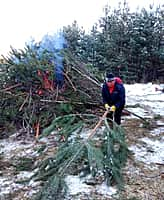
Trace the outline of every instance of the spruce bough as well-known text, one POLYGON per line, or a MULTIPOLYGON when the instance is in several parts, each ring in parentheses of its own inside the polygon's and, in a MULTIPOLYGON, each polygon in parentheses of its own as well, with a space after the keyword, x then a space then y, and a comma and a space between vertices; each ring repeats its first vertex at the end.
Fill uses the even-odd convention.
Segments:
MULTIPOLYGON (((121 172, 122 168, 126 162, 128 151, 125 141, 124 132, 123 128, 114 123, 113 127, 111 130, 105 117, 104 122, 96 133, 93 137, 89 137, 85 139, 79 136, 85 131, 86 124, 82 120, 81 123, 82 127, 77 125, 79 121, 77 123, 77 116, 67 115, 66 118, 71 121, 69 128, 74 130, 74 132, 69 132, 66 141, 59 146, 57 153, 55 153, 53 157, 50 157, 42 162, 37 173, 36 173, 34 177, 36 181, 40 180, 44 181, 44 186, 40 191, 35 198, 35 200, 39 199, 42 200, 51 200, 55 198, 56 200, 65 196, 68 188, 65 181, 65 177, 70 174, 75 175, 83 174, 84 177, 90 173, 95 180, 99 175, 103 176, 102 181, 106 181, 107 185, 111 185, 116 184, 120 190, 123 186, 123 180, 121 172), (74 128, 71 127, 76 127, 76 131, 74 128)), ((61 118, 58 120, 54 120, 54 124, 50 124, 51 128, 57 126, 57 124, 60 124, 61 130, 66 128, 64 123, 62 127, 62 121, 66 121, 61 118)), ((48 135, 47 131, 45 135, 48 135)))

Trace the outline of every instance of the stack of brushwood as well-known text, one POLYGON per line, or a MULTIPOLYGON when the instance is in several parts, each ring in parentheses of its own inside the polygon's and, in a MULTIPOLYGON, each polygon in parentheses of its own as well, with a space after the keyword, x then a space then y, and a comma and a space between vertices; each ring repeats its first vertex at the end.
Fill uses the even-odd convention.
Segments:
POLYGON ((51 156, 43 160, 37 165, 38 169, 36 174, 31 178, 36 181, 43 181, 44 185, 38 194, 33 198, 41 200, 64 199, 67 191, 67 187, 65 179, 68 175, 76 175, 83 174, 84 177, 91 173, 94 179, 100 178, 102 181, 106 181, 108 185, 116 183, 121 188, 123 183, 121 174, 121 170, 126 161, 127 155, 127 148, 124 136, 124 130, 113 122, 113 127, 109 127, 106 117, 100 118, 104 112, 101 103, 101 88, 100 84, 85 65, 78 61, 68 52, 63 52, 65 57, 64 74, 64 84, 62 88, 58 88, 55 83, 54 65, 50 62, 52 54, 45 52, 38 56, 34 50, 26 46, 25 50, 19 51, 12 49, 10 57, 5 58, 5 63, 0 66, 0 96, 1 100, 0 105, 0 135, 21 129, 26 130, 29 134, 33 134, 39 137, 47 137, 54 132, 64 138, 61 143, 58 143, 58 150, 51 156), (87 129, 93 130, 87 137, 82 137, 87 129), (96 128, 93 127, 99 122, 96 128))
POLYGON ((37 57, 35 50, 34 51, 29 48, 27 48, 23 51, 19 51, 12 49, 10 57, 5 58, 5 64, 1 64, 0 69, 0 96, 1 100, 0 105, 0 134, 8 133, 22 128, 26 129, 30 133, 35 132, 39 125, 39 133, 45 127, 49 125, 54 118, 70 113, 81 113, 90 112, 85 109, 93 110, 101 105, 101 93, 99 84, 90 74, 83 64, 80 64, 67 53, 65 53, 64 80, 64 85, 60 90, 55 84, 54 64, 48 60, 51 60, 51 54, 46 53, 37 57))

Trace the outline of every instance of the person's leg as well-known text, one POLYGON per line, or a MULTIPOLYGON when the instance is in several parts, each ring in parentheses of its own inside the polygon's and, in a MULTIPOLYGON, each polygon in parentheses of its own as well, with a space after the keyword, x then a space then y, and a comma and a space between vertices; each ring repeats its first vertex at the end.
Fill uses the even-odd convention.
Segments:
POLYGON ((114 117, 114 121, 119 125, 121 124, 121 121, 122 109, 116 109, 114 117))
POLYGON ((113 122, 112 124, 113 116, 113 112, 109 112, 107 115, 107 120, 110 127, 112 127, 112 126, 113 122))

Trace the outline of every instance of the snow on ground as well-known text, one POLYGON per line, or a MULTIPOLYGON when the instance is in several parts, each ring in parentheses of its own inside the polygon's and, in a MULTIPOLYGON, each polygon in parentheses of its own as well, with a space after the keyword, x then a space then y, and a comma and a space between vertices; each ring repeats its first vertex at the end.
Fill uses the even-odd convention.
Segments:
POLYGON ((84 183, 83 182, 79 177, 80 176, 67 176, 66 178, 66 182, 69 187, 69 194, 72 195, 77 195, 75 194, 86 192, 84 193, 89 193, 91 189, 91 186, 87 185, 84 183))
POLYGON ((133 151, 135 154, 136 159, 145 163, 149 166, 149 164, 156 163, 160 164, 164 164, 164 142, 163 140, 161 141, 156 140, 154 141, 148 138, 142 138, 141 141, 143 141, 145 144, 145 146, 140 144, 138 145, 129 147, 129 150, 133 151))
POLYGON ((162 123, 162 127, 160 127, 156 128, 149 132, 153 135, 157 135, 155 136, 162 134, 160 133, 164 133, 164 123, 162 123))
POLYGON ((70 195, 85 194, 89 195, 94 192, 97 194, 102 195, 104 197, 109 197, 116 193, 117 192, 116 188, 107 186, 108 185, 104 182, 100 185, 93 185, 95 186, 88 185, 86 184, 84 179, 83 178, 79 178, 79 176, 74 176, 70 175, 72 176, 67 176, 65 180, 69 188, 69 192, 68 192, 70 195))
POLYGON ((35 146, 35 142, 34 141, 32 142, 28 142, 22 143, 22 141, 16 141, 15 139, 14 143, 12 139, 7 139, 5 140, 0 140, 1 141, 0 144, 0 154, 5 154, 5 158, 8 159, 10 159, 11 158, 13 154, 12 152, 15 152, 13 153, 19 155, 19 157, 28 156, 30 157, 35 156, 36 152, 34 152, 33 147, 35 146))
MULTIPOLYGON (((164 94, 160 91, 156 91, 156 88, 161 88, 161 90, 164 86, 150 83, 146 84, 141 84, 125 85, 126 91, 127 106, 128 105, 133 105, 138 104, 142 107, 130 108, 128 108, 128 110, 133 112, 142 117, 151 118, 153 118, 153 115, 157 115, 164 116, 164 94)), ((135 155, 136 159, 144 162, 148 164, 153 163, 157 163, 164 164, 164 137, 155 140, 148 138, 145 137, 140 140, 146 144, 144 146, 140 144, 133 146, 129 147, 130 151, 131 149, 135 155)), ((159 125, 159 127, 154 129, 155 130, 150 131, 150 134, 157 136, 164 132, 164 122, 160 121, 157 121, 157 125, 159 125)))
POLYGON ((164 93, 163 93, 160 91, 156 91, 156 88, 163 88, 163 85, 159 85, 150 83, 146 84, 140 84, 136 83, 136 84, 129 85, 125 84, 126 94, 126 105, 134 105, 138 104, 142 107, 132 108, 128 108, 129 111, 132 111, 143 117, 150 117, 150 115, 154 114, 158 115, 159 114, 163 116, 164 116, 164 93))

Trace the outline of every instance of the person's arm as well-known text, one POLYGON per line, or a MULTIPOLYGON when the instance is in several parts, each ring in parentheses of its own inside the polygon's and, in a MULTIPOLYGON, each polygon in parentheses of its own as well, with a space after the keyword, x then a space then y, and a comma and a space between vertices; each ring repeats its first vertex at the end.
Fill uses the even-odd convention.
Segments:
POLYGON ((118 87, 119 96, 119 100, 117 101, 115 105, 117 107, 115 108, 123 107, 125 104, 125 89, 123 85, 124 84, 119 84, 118 87))
POLYGON ((102 96, 103 104, 107 104, 108 103, 106 91, 106 86, 107 85, 103 84, 102 91, 102 96))
POLYGON ((102 97, 104 106, 106 110, 110 109, 110 106, 108 105, 107 92, 107 87, 104 83, 102 90, 102 97))

